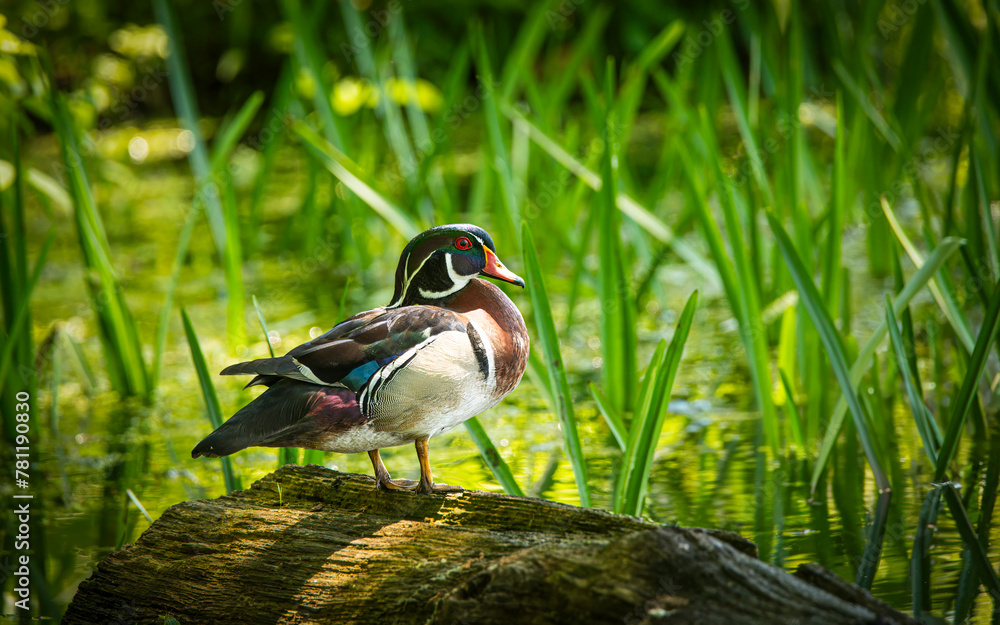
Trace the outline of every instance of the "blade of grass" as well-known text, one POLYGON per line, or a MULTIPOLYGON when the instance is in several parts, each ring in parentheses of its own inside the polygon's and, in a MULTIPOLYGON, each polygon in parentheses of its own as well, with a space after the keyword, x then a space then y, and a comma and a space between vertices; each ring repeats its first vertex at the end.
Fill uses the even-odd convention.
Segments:
MULTIPOLYGON (((263 92, 258 91, 250 96, 231 119, 222 129, 212 147, 210 159, 210 177, 218 186, 222 194, 223 213, 226 227, 226 251, 223 258, 227 287, 227 335, 229 344, 233 346, 245 343, 246 339, 243 317, 245 298, 245 292, 242 274, 242 243, 240 235, 241 223, 237 213, 237 205, 232 177, 228 169, 231 155, 240 138, 245 134, 264 100, 263 92)), ((212 187, 205 187, 208 193, 212 192, 212 187)))
POLYGON ((514 238, 518 238, 517 225, 521 222, 519 200, 513 184, 513 173, 510 158, 501 129, 496 90, 491 65, 481 24, 477 23, 473 29, 474 50, 485 120, 488 142, 492 152, 491 166, 495 170, 500 186, 501 205, 505 212, 510 232, 514 233, 514 238))
MULTIPOLYGON (((222 414, 220 404, 206 364, 200 344, 190 319, 183 307, 181 312, 184 328, 195 369, 198 377, 206 407, 206 411, 213 430, 219 428, 222 424, 222 414)), ((225 486, 227 493, 242 489, 240 481, 234 474, 230 457, 224 456, 219 459, 221 464, 225 486)))
MULTIPOLYGON (((984 551, 989 552, 993 513, 1000 485, 1000 437, 990 436, 986 475, 982 488, 982 497, 979 509, 979 518, 977 522, 977 535, 984 551)), ((964 623, 968 619, 976 596, 979 590, 979 577, 976 572, 977 562, 966 554, 964 568, 960 577, 955 602, 955 623, 964 623)))
POLYGON ((142 357, 142 350, 137 328, 123 295, 121 281, 115 269, 102 220, 95 201, 77 142, 75 130, 63 95, 55 90, 51 67, 47 67, 50 89, 53 122, 59 138, 74 206, 74 213, 80 245, 86 265, 98 278, 88 284, 94 309, 99 322, 101 340, 108 363, 109 376, 118 391, 125 395, 138 396, 149 402, 152 394, 148 372, 142 357))
POLYGON ((645 46, 636 59, 627 70, 623 70, 623 83, 619 92, 618 115, 622 128, 627 129, 633 128, 636 116, 639 109, 651 69, 660 65, 661 61, 677 44, 685 33, 685 23, 680 20, 675 20, 666 26, 645 46))
MULTIPOLYGON (((640 415, 644 416, 656 409, 657 398, 656 393, 657 387, 662 378, 661 372, 663 368, 667 345, 666 339, 661 339, 657 345, 646 369, 641 388, 636 403, 637 409, 633 416, 628 438, 623 451, 624 455, 622 468, 617 476, 611 509, 617 513, 624 509, 624 502, 627 495, 626 472, 629 468, 624 463, 632 446, 632 441, 639 423, 640 415)), ((636 453, 633 448, 632 453, 636 453)))
POLYGON ((562 429, 566 454, 572 468, 576 482, 581 506, 590 507, 590 492, 587 475, 587 468, 578 434, 572 401, 554 322, 539 263, 529 225, 525 221, 522 225, 522 251, 532 309, 549 379, 549 385, 556 404, 556 410, 562 429))
POLYGON ((231 348, 246 343, 246 333, 244 321, 245 290, 242 274, 242 245, 240 237, 240 221, 237 212, 237 203, 231 177, 227 176, 222 184, 224 215, 226 226, 226 247, 223 260, 227 289, 227 340, 231 348))
POLYGON ((641 514, 655 452, 665 419, 671 391, 698 303, 698 291, 693 291, 679 318, 672 338, 659 363, 653 364, 647 372, 648 384, 644 384, 645 392, 630 428, 630 434, 622 465, 623 474, 619 479, 615 502, 615 512, 637 516, 641 514))
POLYGON ((160 378, 169 325, 169 318, 171 314, 175 295, 188 252, 193 234, 202 210, 201 202, 195 202, 189 209, 185 217, 185 221, 180 233, 170 275, 165 292, 159 315, 151 376, 151 386, 156 390, 160 378))
POLYGON ((803 432, 802 420, 795 401, 794 391, 783 369, 779 369, 779 374, 786 397, 786 404, 788 411, 790 438, 792 443, 796 445, 799 449, 805 449, 805 442, 803 432))
POLYGON ((790 239, 778 220, 771 213, 766 213, 768 221, 786 265, 799 292, 800 301, 811 318, 823 344, 835 376, 848 403, 865 454, 874 476, 880 495, 891 492, 890 484, 877 456, 875 445, 862 407, 858 399, 856 386, 852 381, 846 362, 846 356, 840 338, 812 279, 800 260, 790 239))
POLYGON ((196 180, 196 202, 203 202, 216 246, 223 261, 227 285, 227 325, 228 341, 232 347, 245 341, 245 330, 242 323, 244 300, 242 273, 242 252, 231 177, 224 174, 229 152, 243 134, 263 102, 263 94, 257 91, 248 98, 220 138, 220 143, 211 157, 201 132, 196 98, 179 31, 172 11, 167 0, 154 0, 154 14, 168 36, 171 52, 167 59, 168 79, 175 109, 181 122, 194 138, 193 148, 187 155, 196 180))
POLYGON ((948 467, 955 455, 966 421, 974 403, 977 399, 979 384, 992 346, 1000 328, 1000 282, 997 282, 990 300, 990 305, 986 313, 959 393, 955 400, 953 409, 950 416, 946 433, 939 452, 935 475, 935 482, 945 482, 948 467))
POLYGON ((126 494, 131 502, 132 502, 149 523, 153 524, 153 519, 131 489, 126 489, 126 494))
MULTIPOLYGON (((158 321, 150 385, 155 389, 159 381, 173 301, 196 224, 204 205, 199 195, 188 212, 179 237, 172 267, 158 321)), ((263 92, 256 92, 245 103, 221 133, 213 148, 210 167, 212 180, 218 180, 224 175, 229 158, 238 140, 244 134, 263 101, 263 92)), ((239 273, 238 266, 243 253, 230 253, 238 250, 231 246, 225 256, 227 280, 231 296, 227 305, 227 325, 235 334, 234 338, 238 337, 242 323, 243 291, 242 278, 234 280, 239 273)), ((225 214, 227 245, 231 239, 238 243, 238 224, 231 210, 226 210, 225 214)))
POLYGON ((1000 581, 978 536, 968 516, 954 483, 950 481, 939 486, 943 491, 943 496, 948 505, 956 524, 958 531, 967 547, 978 571, 980 580, 995 603, 1000 602, 1000 581))
MULTIPOLYGON (((312 26, 315 22, 303 15, 298 0, 285 0, 281 3, 284 14, 292 24, 295 34, 295 58, 311 79, 313 84, 312 96, 314 108, 321 123, 322 131, 328 142, 339 150, 347 150, 337 118, 332 107, 330 96, 332 91, 324 76, 323 68, 324 62, 312 26)), ((316 7, 321 8, 324 3, 319 1, 316 7)))
POLYGON ((898 153, 903 149, 903 144, 896 133, 871 102, 867 93, 859 86, 841 60, 836 59, 832 62, 834 70, 849 94, 854 98, 855 102, 864 112, 881 135, 892 148, 894 152, 898 153))
POLYGON ((526 496, 514 477, 509 467, 500 455, 498 450, 477 418, 474 417, 464 422, 467 431, 479 450, 481 456, 507 494, 517 496, 526 496))
POLYGON ((866 537, 865 547, 856 576, 855 584, 870 591, 879 566, 883 549, 884 537, 891 499, 891 491, 885 490, 879 493, 874 511, 870 528, 866 537))
MULTIPOLYGON (((416 177, 419 169, 412 145, 403 120, 399 104, 389 93, 388 82, 380 71, 372 52, 370 40, 358 11, 350 0, 340 0, 340 6, 347 32, 352 33, 352 42, 354 46, 354 59, 360 72, 380 94, 375 105, 375 111, 383 131, 386 141, 395 157, 399 171, 411 193, 416 191, 419 183, 416 177)), ((399 20, 393 19, 390 24, 399 20)))
POLYGON ((408 239, 412 238, 421 231, 420 227, 413 221, 411 217, 362 180, 354 171, 358 168, 341 152, 337 148, 321 137, 305 123, 299 120, 293 123, 293 131, 300 137, 310 153, 347 187, 360 198, 391 226, 408 239))
POLYGON ((350 289, 351 281, 351 276, 348 276, 343 287, 343 291, 339 305, 337 319, 342 320, 346 319, 347 297, 350 289))
POLYGON ((52 177, 34 168, 29 167, 26 171, 26 184, 33 189, 43 197, 49 200, 67 214, 72 210, 72 200, 64 187, 52 177))
POLYGON ((287 124, 283 120, 289 113, 290 105, 293 101, 292 83, 293 79, 292 63, 289 59, 283 65, 272 93, 272 98, 266 118, 266 129, 272 133, 269 140, 265 140, 263 128, 260 137, 263 144, 261 163, 253 184, 249 205, 246 231, 252 234, 247 240, 247 256, 252 255, 260 246, 259 230, 260 218, 260 210, 275 169, 276 157, 287 134, 287 124))
POLYGON ((549 378, 547 369, 542 357, 538 354, 537 350, 533 350, 529 355, 528 363, 526 371, 534 386, 542 395, 550 410, 554 413, 557 411, 557 405, 548 382, 549 378))
POLYGON ((740 86, 746 82, 743 78, 739 63, 737 62, 732 42, 727 32, 718 38, 721 66, 724 82, 740 135, 746 146, 750 161, 754 179, 760 190, 764 193, 769 205, 774 205, 774 194, 763 167, 763 163, 760 155, 764 153, 758 147, 757 142, 752 130, 746 110, 745 96, 740 86))
POLYGON ((898 368, 902 376, 913 416, 926 453, 930 459, 932 467, 937 467, 937 443, 930 425, 927 420, 931 418, 927 407, 923 400, 921 391, 915 383, 908 364, 908 358, 902 337, 895 321, 897 316, 887 295, 886 300, 886 320, 889 332, 891 346, 895 352, 898 368))
MULTIPOLYGON (((6 193, 0 189, 0 307, 2 311, 3 351, 10 353, 2 358, 4 372, 0 380, 0 402, 10 407, 16 400, 16 394, 22 390, 32 393, 36 392, 37 381, 31 361, 35 357, 32 336, 32 325, 31 320, 29 278, 25 213, 25 198, 19 130, 17 123, 10 125, 10 148, 14 176, 12 192, 11 209, 8 213, 6 193), (8 378, 7 368, 15 362, 18 376, 12 375, 8 378)), ((12 413, 5 413, 2 419, 3 437, 8 445, 13 445, 18 434, 12 413)), ((37 460, 37 452, 29 450, 28 458, 29 463, 37 460)), ((29 414, 29 425, 37 419, 29 414)), ((52 402, 58 399, 53 395, 52 402)))
POLYGON ((533 63, 537 56, 538 50, 544 40, 546 34, 551 28, 550 16, 557 7, 557 0, 546 0, 536 4, 525 18, 519 29, 515 40, 507 53, 501 74, 500 87, 501 98, 505 101, 510 101, 514 95, 520 81, 529 76, 533 70, 533 63))
MULTIPOLYGON (((962 239, 949 237, 941 241, 922 266, 917 270, 892 302, 894 310, 900 311, 906 308, 912 299, 927 283, 950 255, 964 243, 962 239)), ((827 464, 835 442, 838 437, 848 409, 846 401, 842 395, 838 400, 830 417, 817 459, 814 465, 810 488, 812 493, 816 493, 816 487, 827 464)), ((881 321, 859 352, 850 371, 851 384, 857 386, 870 366, 876 349, 887 333, 887 325, 881 321)))
POLYGON ((846 129, 844 118, 842 93, 838 92, 836 114, 837 133, 835 140, 832 189, 828 222, 827 243, 824 250, 823 260, 822 287, 821 292, 825 294, 827 307, 831 315, 836 315, 838 307, 837 298, 840 292, 840 279, 842 275, 841 258, 842 253, 841 246, 845 208, 848 196, 846 188, 846 176, 844 158, 845 153, 846 129))
POLYGON ((389 21, 388 31, 393 45, 393 59, 397 74, 401 77, 407 95, 406 102, 407 119, 414 136, 418 165, 421 159, 434 161, 428 165, 421 164, 421 172, 418 172, 418 179, 425 182, 437 208, 445 215, 451 215, 454 210, 442 174, 442 169, 438 161, 431 158, 436 149, 438 142, 433 140, 425 113, 419 101, 417 86, 417 74, 406 37, 402 14, 389 21))
POLYGON ((606 422, 621 451, 625 452, 629 436, 627 427, 619 414, 614 408, 607 397, 594 382, 588 382, 588 388, 599 410, 606 422))
MULTIPOLYGON (((252 302, 271 358, 275 358, 275 353, 270 339, 268 327, 258 301, 255 295, 252 295, 252 302)), ((286 464, 298 464, 299 452, 298 448, 290 447, 278 448, 278 467, 282 466, 286 464)), ((309 451, 319 451, 321 458, 323 453, 321 450, 306 450, 309 451)), ((306 464, 310 463, 307 459, 306 464)))
POLYGON ((919 619, 923 616, 923 612, 930 609, 931 601, 930 568, 930 543, 933 527, 936 523, 940 503, 941 489, 933 487, 927 495, 921 507, 911 555, 911 588, 914 618, 919 619))
POLYGON ((1000 275, 1000 252, 998 248, 997 234, 991 209, 987 196, 981 162, 978 150, 972 148, 970 158, 972 169, 975 173, 976 199, 989 253, 988 262, 992 275, 1000 275))
POLYGON ((20 291, 18 298, 14 302, 19 300, 20 304, 10 326, 6 328, 7 336, 3 337, 2 348, 0 355, 0 388, 4 385, 7 379, 8 368, 13 361, 14 350, 16 346, 22 342, 23 337, 30 335, 30 328, 26 327, 30 312, 30 298, 39 280, 42 270, 45 266, 49 251, 55 239, 56 229, 52 227, 35 263, 33 270, 27 282, 20 291))
POLYGON ((208 186, 214 185, 210 177, 211 170, 209 157, 202 134, 192 80, 189 72, 181 36, 176 26, 176 21, 168 0, 153 0, 153 7, 156 18, 164 30, 170 45, 170 53, 166 60, 168 81, 172 98, 177 115, 181 123, 194 137, 193 147, 188 157, 197 182, 198 194, 206 199, 205 206, 209 224, 216 246, 221 256, 226 254, 226 237, 224 212, 217 193, 206 192, 208 186))
MULTIPOLYGON (((942 289, 944 274, 939 272, 929 283, 929 288, 934 298, 952 326, 966 350, 971 353, 974 343, 968 320, 962 311, 952 290, 947 288, 942 289)), ((903 248, 914 264, 918 267, 924 265, 924 259, 902 228, 895 214, 884 197, 880 197, 881 205, 889 224, 903 248)))
POLYGON ((218 136, 213 143, 210 161, 210 170, 214 177, 224 172, 230 156, 256 115, 264 101, 264 92, 256 91, 246 100, 229 122, 221 130, 218 136))
POLYGON ((275 357, 275 353, 270 340, 268 328, 258 301, 255 295, 253 295, 252 300, 265 341, 267 345, 271 359, 275 357))
POLYGON ((554 84, 546 90, 549 96, 546 103, 549 107, 543 117, 550 120, 553 113, 561 111, 572 88, 579 79, 579 68, 598 45, 612 11, 611 7, 604 5, 597 5, 588 12, 585 23, 572 43, 573 48, 560 72, 555 78, 554 84))
MULTIPOLYGON (((738 317, 743 345, 746 349, 759 407, 762 413, 765 439, 775 457, 779 455, 780 440, 778 419, 773 397, 773 386, 766 332, 761 311, 758 275, 754 270, 742 235, 744 228, 737 213, 735 185, 727 183, 721 168, 721 157, 709 157, 715 164, 715 174, 720 186, 719 194, 732 254, 732 262, 737 272, 736 299, 729 301, 738 317)), ((710 146, 718 146, 706 111, 703 106, 699 111, 703 135, 710 146)), ((715 221, 704 195, 699 205, 703 226, 715 221)), ((722 257, 717 257, 717 266, 729 261, 722 257)), ((751 212, 749 219, 755 218, 751 212)))
POLYGON ((614 67, 609 58, 605 88, 606 109, 602 118, 605 140, 601 163, 602 185, 598 193, 597 218, 599 263, 598 278, 598 293, 602 304, 601 309, 600 335, 603 358, 602 376, 609 400, 616 411, 623 414, 632 410, 636 391, 636 335, 635 312, 629 286, 630 276, 626 271, 621 240, 622 226, 615 202, 617 183, 617 160, 613 146, 617 131, 613 99, 614 67))

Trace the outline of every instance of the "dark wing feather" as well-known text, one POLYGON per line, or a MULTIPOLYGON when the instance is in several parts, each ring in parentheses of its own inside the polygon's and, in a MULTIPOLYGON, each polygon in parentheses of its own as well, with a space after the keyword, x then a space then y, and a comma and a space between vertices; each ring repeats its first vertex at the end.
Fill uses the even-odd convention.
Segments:
POLYGON ((293 362, 293 358, 318 346, 324 346, 336 341, 384 312, 385 308, 378 308, 359 313, 339 323, 327 332, 304 344, 297 346, 281 357, 259 359, 235 364, 227 367, 221 371, 219 375, 256 375, 244 388, 259 385, 270 386, 282 378, 287 378, 310 382, 306 376, 302 375, 297 365, 293 362))
POLYGON ((220 375, 240 375, 244 374, 273 375, 285 377, 293 377, 299 373, 291 358, 285 357, 276 357, 274 358, 265 358, 252 361, 238 363, 225 368, 221 371, 220 375))
POLYGON ((259 384, 271 385, 281 378, 310 382, 315 378, 326 384, 342 384, 356 391, 378 367, 383 366, 404 352, 430 337, 449 330, 467 332, 464 316, 449 310, 432 306, 417 305, 387 310, 378 309, 357 315, 335 327, 325 334, 295 348, 282 357, 261 359, 228 367, 222 371, 223 375, 242 374, 257 374, 248 386, 259 384))
POLYGON ((329 437, 364 422, 353 391, 342 388, 323 386, 284 379, 270 387, 197 445, 192 452, 192 457, 216 457, 229 455, 250 446, 293 446, 307 448, 321 448, 323 441, 329 437))

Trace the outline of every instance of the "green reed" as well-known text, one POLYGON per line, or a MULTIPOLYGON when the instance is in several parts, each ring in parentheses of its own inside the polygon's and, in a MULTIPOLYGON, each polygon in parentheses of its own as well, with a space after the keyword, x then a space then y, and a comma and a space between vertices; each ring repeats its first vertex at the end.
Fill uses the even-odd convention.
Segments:
MULTIPOLYGON (((183 325, 193 364, 197 374, 206 409, 206 414, 213 430, 219 428, 223 422, 222 411, 213 380, 214 376, 208 369, 198 338, 192 323, 185 310, 181 309, 181 313, 183 325)), ((242 489, 240 477, 234 474, 231 457, 224 456, 219 458, 222 470, 226 492, 242 489)))

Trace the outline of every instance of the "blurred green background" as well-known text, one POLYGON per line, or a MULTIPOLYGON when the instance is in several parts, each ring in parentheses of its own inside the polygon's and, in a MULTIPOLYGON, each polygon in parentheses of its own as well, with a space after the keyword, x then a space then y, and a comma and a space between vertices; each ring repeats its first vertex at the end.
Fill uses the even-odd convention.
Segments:
MULTIPOLYGON (((412 235, 430 225, 468 220, 490 230, 504 263, 528 279, 528 290, 506 289, 527 318, 534 350, 526 381, 498 407, 430 443, 436 479, 470 488, 526 494, 646 516, 659 522, 732 529, 757 542, 763 560, 788 569, 815 561, 928 622, 1000 622, 997 533, 992 521, 1000 476, 1000 432, 997 427, 1000 175, 1000 74, 996 0, 658 3, 564 0, 541 2, 188 1, 16 0, 0 9, 0 285, 3 298, 0 374, 5 466, 14 467, 19 393, 29 393, 32 611, 14 608, 15 481, 2 480, 4 618, 58 617, 99 559, 139 534, 170 505, 243 487, 288 461, 370 474, 366 457, 253 448, 224 461, 189 459, 193 445, 253 396, 237 380, 213 375, 234 361, 287 351, 354 312, 389 302, 398 253, 412 235)), ((392 475, 414 477, 419 467, 408 445, 383 454, 392 475)))

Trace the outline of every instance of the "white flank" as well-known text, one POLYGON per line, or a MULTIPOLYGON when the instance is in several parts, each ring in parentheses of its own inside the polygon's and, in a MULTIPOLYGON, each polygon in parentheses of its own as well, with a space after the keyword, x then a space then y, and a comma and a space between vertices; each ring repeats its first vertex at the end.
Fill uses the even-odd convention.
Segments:
MULTIPOLYGON (((385 366, 377 370, 368 381, 361 392, 358 396, 358 404, 363 414, 370 414, 367 408, 367 403, 371 398, 370 392, 373 388, 377 392, 380 385, 394 372, 401 367, 409 363, 419 350, 433 342, 438 336, 432 336, 424 340, 401 354, 385 366)), ((427 336, 430 332, 429 328, 423 332, 427 336)))

